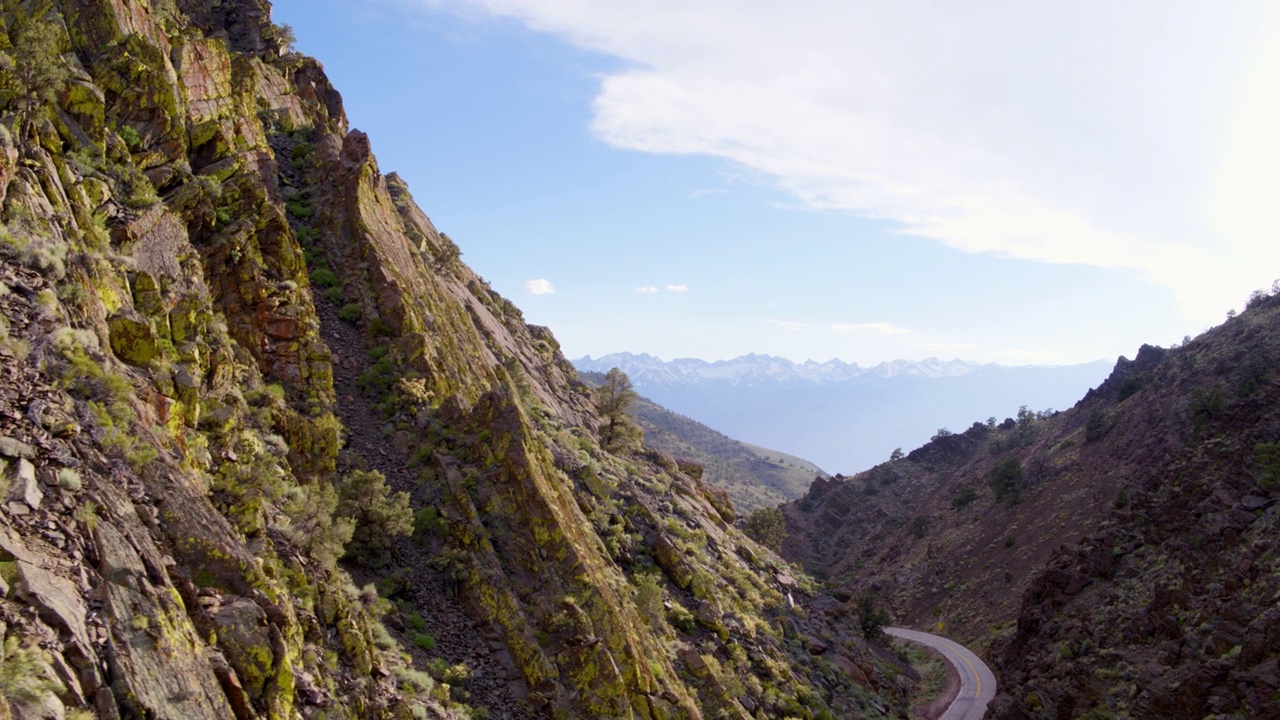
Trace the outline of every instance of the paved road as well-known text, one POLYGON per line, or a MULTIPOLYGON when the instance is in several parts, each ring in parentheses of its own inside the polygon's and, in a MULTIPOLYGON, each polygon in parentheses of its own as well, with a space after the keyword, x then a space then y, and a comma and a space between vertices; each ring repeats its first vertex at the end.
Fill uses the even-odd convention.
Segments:
POLYGON ((890 627, 884 629, 887 634, 926 645, 940 652, 956 670, 961 680, 959 694, 939 720, 980 720, 984 717, 988 704, 996 693, 996 680, 989 668, 973 653, 958 643, 936 635, 903 628, 890 627))

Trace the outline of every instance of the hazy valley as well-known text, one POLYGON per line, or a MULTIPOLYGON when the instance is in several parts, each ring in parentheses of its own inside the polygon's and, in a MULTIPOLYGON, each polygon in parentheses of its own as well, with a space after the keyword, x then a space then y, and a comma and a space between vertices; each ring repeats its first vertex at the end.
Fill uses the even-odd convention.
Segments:
POLYGON ((940 428, 963 429, 976 419, 1012 417, 1023 405, 1034 411, 1071 406, 1087 389, 1104 379, 1112 363, 1102 362, 1060 367, 1008 367, 951 360, 896 361, 866 368, 839 361, 795 363, 781 358, 753 355, 715 363, 691 359, 663 361, 652 356, 619 353, 573 361, 580 370, 603 372, 614 366, 626 371, 640 393, 663 406, 704 423, 732 437, 803 457, 831 473, 850 473, 886 460, 895 448, 907 450, 929 440, 940 428))

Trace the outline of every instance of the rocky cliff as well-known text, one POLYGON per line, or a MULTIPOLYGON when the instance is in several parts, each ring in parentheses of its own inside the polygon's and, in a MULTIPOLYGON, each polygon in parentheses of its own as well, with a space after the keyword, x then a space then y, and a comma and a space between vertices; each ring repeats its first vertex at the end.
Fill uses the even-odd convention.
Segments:
POLYGON ((601 449, 596 407, 547 329, 524 324, 519 310, 461 263, 458 246, 434 228, 398 177, 381 173, 365 135, 348 127, 341 99, 316 61, 290 52, 288 30, 272 24, 266 0, 4 0, 0 55, 0 452, 5 487, 0 512, 0 717, 200 718, 553 717, 875 717, 901 714, 910 671, 849 628, 847 609, 727 523, 694 468, 641 448, 601 449))
POLYGON ((1068 411, 1050 414, 1025 412, 1002 423, 977 424, 961 434, 941 434, 920 449, 853 477, 816 481, 807 496, 788 508, 788 554, 852 593, 878 593, 906 624, 935 627, 982 648, 1001 682, 992 718, 1267 717, 1279 715, 1280 582, 1274 541, 1280 511, 1280 387, 1274 368, 1280 355, 1280 294, 1255 293, 1246 312, 1172 350, 1143 346, 1132 361, 1121 357, 1110 377, 1068 411))

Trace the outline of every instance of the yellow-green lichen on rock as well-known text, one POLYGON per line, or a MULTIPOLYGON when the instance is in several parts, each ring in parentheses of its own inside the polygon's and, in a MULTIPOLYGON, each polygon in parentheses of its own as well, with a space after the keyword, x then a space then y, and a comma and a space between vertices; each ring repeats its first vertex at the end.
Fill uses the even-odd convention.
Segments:
POLYGON ((133 365, 146 366, 161 354, 157 336, 150 320, 136 312, 127 309, 107 319, 111 349, 117 357, 133 365))

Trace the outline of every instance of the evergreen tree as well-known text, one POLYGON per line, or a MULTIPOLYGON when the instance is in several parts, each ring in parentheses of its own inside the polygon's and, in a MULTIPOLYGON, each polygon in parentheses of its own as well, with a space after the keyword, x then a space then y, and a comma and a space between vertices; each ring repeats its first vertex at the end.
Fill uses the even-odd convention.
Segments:
POLYGON ((746 518, 743 525, 743 531, 755 541, 775 551, 780 550, 783 541, 787 536, 785 521, 782 511, 776 507, 754 509, 746 518))
POLYGON ((624 372, 615 367, 606 374, 604 382, 596 391, 596 405, 604 421, 600 429, 601 444, 606 449, 615 451, 637 446, 643 433, 629 415, 638 396, 633 389, 630 379, 624 372))
POLYGON ((61 57, 62 31, 58 25, 43 19, 48 13, 47 7, 39 7, 30 15, 14 0, 7 0, 3 3, 6 19, 6 33, 0 36, 0 106, 18 112, 21 134, 28 137, 36 112, 55 102, 69 75, 68 65, 61 57))

